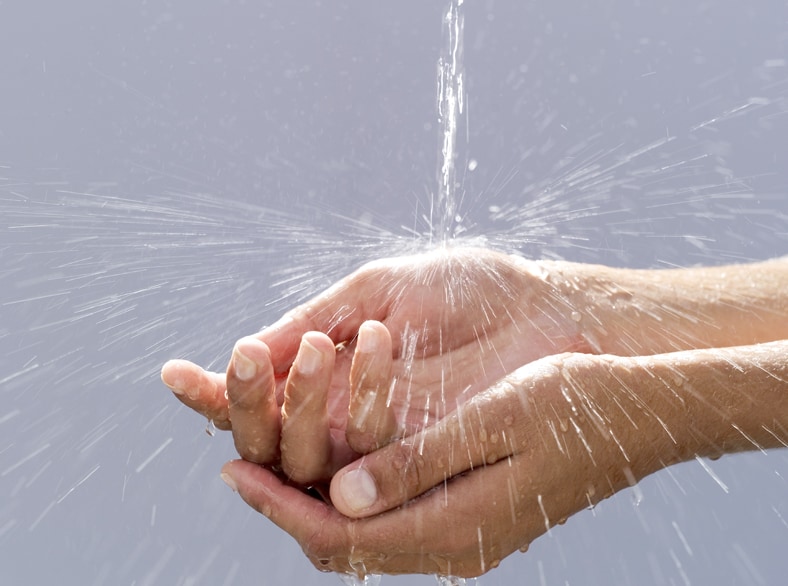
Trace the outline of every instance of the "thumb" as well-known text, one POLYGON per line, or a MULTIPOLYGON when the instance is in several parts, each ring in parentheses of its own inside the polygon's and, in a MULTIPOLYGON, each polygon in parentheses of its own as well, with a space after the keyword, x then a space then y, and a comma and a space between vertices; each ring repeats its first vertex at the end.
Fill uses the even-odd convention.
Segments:
POLYGON ((400 506, 460 473, 507 457, 512 454, 515 446, 512 414, 520 410, 520 402, 512 399, 511 394, 501 394, 499 389, 495 387, 477 396, 448 416, 420 432, 402 440, 396 441, 368 454, 337 472, 331 480, 330 497, 335 509, 347 516, 356 518, 370 516, 400 506))

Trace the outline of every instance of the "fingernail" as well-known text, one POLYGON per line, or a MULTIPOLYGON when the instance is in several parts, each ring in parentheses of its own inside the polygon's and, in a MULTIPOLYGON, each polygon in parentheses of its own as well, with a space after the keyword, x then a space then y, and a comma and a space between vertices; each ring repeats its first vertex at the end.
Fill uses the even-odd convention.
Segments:
POLYGON ((257 366, 253 361, 243 354, 242 354, 237 345, 235 346, 233 353, 233 363, 235 375, 240 381, 248 381, 254 377, 257 371, 257 366))
POLYGON ((377 501, 377 492, 375 483, 371 475, 362 468, 359 468, 346 473, 340 478, 339 485, 339 491, 345 503, 355 512, 360 512, 372 506, 377 501))
POLYGON ((297 359, 299 372, 307 376, 311 375, 318 370, 322 363, 323 356, 315 347, 306 340, 302 340, 299 350, 297 359))
POLYGON ((373 353, 379 348, 379 342, 377 333, 374 328, 366 324, 366 322, 360 326, 357 344, 357 351, 364 353, 373 353))
POLYGON ((220 475, 221 478, 230 489, 234 492, 238 492, 238 488, 236 483, 230 474, 226 472, 222 472, 220 475))

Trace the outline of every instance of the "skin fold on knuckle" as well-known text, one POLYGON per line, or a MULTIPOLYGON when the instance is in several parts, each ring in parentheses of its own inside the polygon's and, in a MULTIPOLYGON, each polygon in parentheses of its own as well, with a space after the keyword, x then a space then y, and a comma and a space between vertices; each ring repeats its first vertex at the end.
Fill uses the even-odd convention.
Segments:
POLYGON ((251 414, 260 408, 265 403, 265 392, 263 389, 228 379, 227 395, 229 408, 235 411, 244 412, 251 414))
MULTIPOLYGON (((431 461, 418 453, 418 446, 401 443, 388 460, 387 466, 396 476, 397 492, 388 496, 396 501, 417 496, 443 480, 443 477, 434 479, 431 461)), ((390 485, 386 482, 385 486, 390 485)))

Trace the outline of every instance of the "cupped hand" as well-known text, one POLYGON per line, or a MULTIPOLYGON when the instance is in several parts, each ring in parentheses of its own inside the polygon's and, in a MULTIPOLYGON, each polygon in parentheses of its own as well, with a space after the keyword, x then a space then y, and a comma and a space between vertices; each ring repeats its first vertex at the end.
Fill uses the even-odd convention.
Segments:
POLYGON ((461 576, 480 576, 516 549, 522 549, 552 526, 664 466, 691 456, 693 447, 677 443, 693 414, 669 387, 654 376, 644 391, 640 383, 649 379, 650 359, 576 354, 566 354, 544 358, 519 369, 427 429, 368 454, 336 474, 331 483, 331 506, 283 483, 270 471, 243 461, 229 462, 222 475, 246 502, 293 536, 317 569, 358 573, 434 573, 461 576))
POLYGON ((223 470, 224 479, 251 505, 292 535, 319 569, 359 573, 433 573, 472 576, 482 574, 518 548, 523 549, 552 526, 666 466, 698 457, 715 457, 734 452, 788 447, 788 339, 754 345, 692 350, 648 356, 629 357, 570 353, 548 357, 526 365, 465 403, 453 413, 415 435, 390 444, 350 464, 332 478, 330 493, 333 507, 285 485, 264 469, 245 462, 229 462, 223 470))
POLYGON ((557 293, 544 277, 540 264, 488 250, 469 248, 444 248, 426 254, 371 262, 312 300, 288 313, 280 321, 256 335, 237 342, 226 375, 207 372, 186 361, 169 361, 162 370, 162 377, 184 403, 209 418, 221 429, 232 429, 239 454, 249 461, 266 464, 281 464, 286 474, 300 482, 325 479, 353 459, 398 437, 404 437, 441 418, 516 367, 544 356, 571 349, 586 349, 568 299, 557 293))

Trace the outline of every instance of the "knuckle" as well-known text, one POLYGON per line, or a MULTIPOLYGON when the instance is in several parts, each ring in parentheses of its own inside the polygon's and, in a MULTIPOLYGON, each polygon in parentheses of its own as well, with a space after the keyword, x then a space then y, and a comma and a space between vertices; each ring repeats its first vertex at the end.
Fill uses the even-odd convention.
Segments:
POLYGON ((256 392, 256 389, 240 383, 230 384, 228 380, 227 397, 229 406, 235 409, 244 410, 250 410, 255 407, 259 400, 260 394, 256 392))
POLYGON ((394 470, 399 470, 400 480, 403 491, 409 496, 415 495, 432 486, 433 471, 431 462, 430 462, 418 453, 414 446, 406 446, 401 443, 401 447, 397 449, 392 459, 392 466, 394 470))

